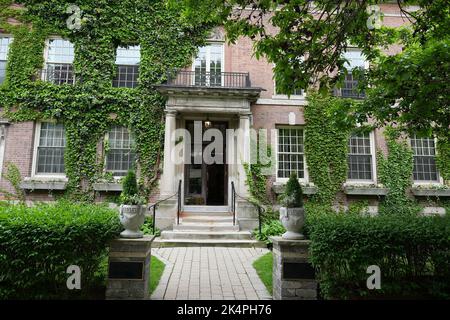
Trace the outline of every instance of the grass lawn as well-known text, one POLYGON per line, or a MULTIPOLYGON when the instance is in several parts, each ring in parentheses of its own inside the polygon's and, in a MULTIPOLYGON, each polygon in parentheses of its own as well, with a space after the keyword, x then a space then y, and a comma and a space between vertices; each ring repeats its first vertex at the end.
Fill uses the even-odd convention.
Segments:
POLYGON ((273 256, 272 252, 269 252, 261 257, 254 261, 253 266, 255 269, 262 282, 263 282, 270 294, 272 294, 272 278, 273 260, 273 256))
POLYGON ((151 256, 150 271, 149 291, 151 295, 157 286, 163 273, 165 266, 165 264, 153 256, 151 256))

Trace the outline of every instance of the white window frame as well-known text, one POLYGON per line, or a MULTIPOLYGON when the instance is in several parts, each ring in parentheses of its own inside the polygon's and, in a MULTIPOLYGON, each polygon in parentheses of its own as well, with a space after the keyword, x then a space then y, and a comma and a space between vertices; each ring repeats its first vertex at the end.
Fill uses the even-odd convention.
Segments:
POLYGON ((6 139, 7 125, 3 123, 0 123, 0 179, 2 178, 3 172, 4 156, 6 144, 6 139))
MULTIPOLYGON (((223 85, 224 82, 223 75, 225 68, 225 45, 223 41, 208 41, 204 47, 208 48, 207 49, 206 58, 206 73, 210 72, 210 68, 211 54, 210 46, 215 45, 219 45, 222 47, 221 68, 222 79, 221 80, 223 85)), ((195 62, 198 56, 194 56, 192 62, 191 71, 195 72, 195 62)), ((195 77, 193 77, 192 80, 193 84, 195 84, 195 77)), ((209 78, 207 82, 207 86, 209 86, 209 78)))
MULTIPOLYGON (((48 65, 49 61, 48 63, 49 49, 51 39, 52 40, 59 40, 70 41, 61 37, 55 36, 50 36, 45 40, 44 55, 44 64, 43 68, 44 72, 41 75, 41 79, 42 81, 46 81, 46 74, 48 71, 47 63, 48 65)), ((75 84, 75 80, 76 81, 74 69, 73 71, 73 80, 75 84)), ((75 58, 75 51, 74 53, 74 60, 75 58)), ((72 69, 73 67, 73 61, 72 64, 72 69)), ((65 63, 60 63, 63 64, 67 64, 65 63)), ((73 42, 72 45, 74 45, 73 42)))
MULTIPOLYGON (((142 56, 141 53, 141 48, 140 44, 136 44, 134 45, 124 46, 120 46, 116 47, 115 60, 116 72, 118 72, 117 69, 122 66, 126 66, 137 67, 138 72, 137 73, 138 76, 137 79, 135 86, 131 88, 135 88, 138 86, 139 80, 139 74, 142 56), (122 63, 118 64, 117 60, 119 49, 123 49, 127 50, 131 47, 139 47, 139 60, 137 64, 126 63, 122 63)), ((131 87, 121 86, 117 86, 117 88, 129 88, 131 87)), ((114 85, 115 78, 113 79, 113 83, 114 85)), ((118 73, 115 75, 118 76, 118 73)))
POLYGON ((66 175, 65 173, 56 173, 52 174, 46 173, 38 173, 37 170, 38 161, 37 156, 40 139, 41 125, 44 122, 52 123, 56 123, 56 121, 44 121, 40 122, 37 122, 35 128, 35 134, 33 150, 32 171, 32 175, 31 173, 32 178, 42 179, 43 180, 62 179, 67 180, 66 175))
MULTIPOLYGON (((371 153, 372 164, 371 168, 372 174, 372 179, 368 180, 369 179, 362 180, 364 179, 348 179, 347 177, 346 184, 352 185, 363 184, 377 184, 377 172, 376 167, 377 169, 376 156, 375 136, 375 132, 373 130, 369 132, 370 151, 371 153)), ((346 160, 348 167, 348 157, 346 160)), ((348 147, 348 142, 347 144, 347 149, 348 147)))
MULTIPOLYGON (((438 178, 438 180, 434 181, 414 180, 414 176, 413 174, 411 178, 413 182, 413 186, 424 186, 428 185, 433 186, 440 186, 444 184, 444 180, 440 173, 439 169, 436 163, 438 178)), ((436 160, 438 154, 438 150, 437 145, 438 141, 436 137, 434 137, 435 154, 435 158, 436 160)), ((412 150, 411 140, 411 137, 408 137, 408 144, 412 150)), ((414 164, 414 153, 413 155, 413 166, 414 164)))
MULTIPOLYGON (((279 133, 278 129, 298 129, 303 131, 303 142, 305 145, 305 126, 300 126, 296 125, 292 126, 288 125, 277 125, 275 131, 274 129, 275 135, 275 151, 276 159, 275 178, 276 176, 275 182, 279 184, 283 184, 287 182, 289 178, 280 177, 278 176, 279 166, 279 133)), ((307 165, 305 149, 304 150, 303 154, 304 170, 304 177, 302 178, 297 178, 300 183, 306 184, 309 182, 308 167, 307 165)))
MULTIPOLYGON (((366 70, 369 69, 370 65, 368 60, 364 56, 361 49, 355 46, 348 46, 345 52, 342 53, 342 55, 345 55, 346 52, 360 52, 364 59, 364 63, 363 67, 365 71, 366 70)), ((347 71, 347 72, 351 74, 353 68, 350 69, 345 66, 346 62, 344 65, 344 67, 347 71)), ((339 94, 339 96, 342 96, 342 89, 344 88, 335 88, 335 90, 338 90, 339 94)), ((351 64, 351 59, 346 59, 348 60, 348 64, 351 64)))
MULTIPOLYGON (((1 34, 0 32, 0 38, 9 38, 10 40, 9 44, 8 45, 8 52, 7 50, 6 60, 1 60, 6 62, 5 67, 6 68, 8 63, 9 53, 11 42, 15 40, 14 39, 13 35, 7 34, 1 34)), ((6 79, 6 70, 5 68, 5 81, 6 79)), ((1 83, 0 84, 1 85, 5 82, 1 83)))
MULTIPOLYGON (((103 147, 104 153, 104 166, 103 166, 105 174, 106 173, 112 173, 113 175, 113 177, 116 182, 120 180, 126 176, 118 176, 114 175, 114 172, 110 170, 107 170, 107 152, 108 151, 104 150, 105 143, 109 143, 109 132, 111 128, 110 126, 104 136, 104 143, 103 147)), ((125 127, 128 131, 130 136, 132 135, 132 134, 129 128, 125 127)), ((136 143, 134 139, 133 138, 135 144, 136 143)), ((132 148, 129 149, 132 150, 132 148)), ((135 170, 136 172, 136 167, 135 170)), ((135 154, 136 156, 136 153, 135 154)))

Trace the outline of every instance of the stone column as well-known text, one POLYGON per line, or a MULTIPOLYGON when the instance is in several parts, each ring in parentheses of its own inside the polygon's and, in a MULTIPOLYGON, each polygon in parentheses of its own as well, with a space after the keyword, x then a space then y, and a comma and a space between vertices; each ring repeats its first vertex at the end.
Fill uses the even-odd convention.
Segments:
POLYGON ((171 159, 174 146, 173 136, 176 129, 176 111, 166 111, 165 124, 164 156, 163 171, 161 178, 160 191, 161 197, 166 197, 175 193, 177 188, 176 184, 175 173, 175 163, 171 159))
POLYGON ((314 270, 308 260, 308 249, 310 244, 310 240, 286 240, 281 237, 271 237, 273 244, 273 300, 317 300, 317 282, 315 278, 314 270))
POLYGON ((108 274, 106 294, 106 299, 111 300, 140 300, 149 298, 149 287, 148 289, 150 275, 151 244, 155 236, 144 236, 144 238, 136 239, 131 239, 121 238, 113 240, 110 245, 108 269, 108 274))
POLYGON ((238 178, 237 185, 237 192, 244 197, 248 197, 249 193, 248 188, 246 184, 246 173, 243 164, 250 162, 250 117, 251 113, 245 113, 239 115, 239 123, 237 143, 236 149, 237 159, 238 166, 237 167, 238 178))

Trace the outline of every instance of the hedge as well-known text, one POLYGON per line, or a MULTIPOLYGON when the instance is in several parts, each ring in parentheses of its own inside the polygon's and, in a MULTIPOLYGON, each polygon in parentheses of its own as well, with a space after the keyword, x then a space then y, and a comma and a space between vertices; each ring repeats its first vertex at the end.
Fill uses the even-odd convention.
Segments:
POLYGON ((34 299, 101 298, 104 293, 104 283, 106 276, 105 260, 107 256, 107 243, 119 234, 121 228, 117 212, 102 206, 60 202, 56 204, 40 204, 30 208, 20 205, 0 206, 0 299, 34 299), (68 290, 66 284, 69 275, 66 271, 69 265, 78 265, 81 269, 81 290, 68 290))
POLYGON ((379 298, 388 299, 411 298, 415 299, 444 298, 450 298, 450 216, 436 217, 393 215, 372 217, 349 214, 325 214, 312 216, 308 220, 308 228, 311 245, 310 249, 311 261, 317 270, 322 295, 329 299, 375 299, 379 298), (380 267, 381 273, 381 290, 368 290, 366 284, 367 279, 371 274, 366 273, 369 265, 376 265, 380 267))

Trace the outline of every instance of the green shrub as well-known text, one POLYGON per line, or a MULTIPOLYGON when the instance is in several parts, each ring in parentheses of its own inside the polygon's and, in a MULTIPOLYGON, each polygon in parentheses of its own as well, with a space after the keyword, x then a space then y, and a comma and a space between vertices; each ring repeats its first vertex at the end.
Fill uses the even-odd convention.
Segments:
POLYGON ((284 206, 288 208, 296 208, 303 207, 303 195, 301 187, 298 181, 298 179, 296 173, 294 173, 296 172, 292 173, 286 185, 286 189, 281 198, 281 200, 284 206))
POLYGON ((0 299, 34 299, 101 298, 104 294, 104 282, 106 278, 106 268, 107 246, 109 241, 118 236, 121 228, 117 212, 102 206, 81 204, 74 204, 66 202, 59 202, 55 204, 40 204, 30 208, 20 205, 12 206, 0 206, 0 299), (81 290, 67 290, 66 282, 69 275, 65 272, 70 265, 78 265, 81 269, 81 290))
POLYGON ((139 205, 144 203, 145 199, 138 194, 138 188, 136 176, 135 172, 131 170, 129 170, 122 183, 123 188, 121 193, 120 198, 121 203, 128 205, 139 205))
POLYGON ((309 236, 312 242, 310 247, 311 261, 317 269, 322 294, 327 298, 345 299, 350 298, 450 298, 450 217, 430 217, 407 215, 382 215, 375 217, 341 214, 327 214, 311 214, 307 221, 309 236), (366 272, 369 265, 376 265, 380 267, 381 273, 381 290, 367 290, 366 281, 369 276, 366 272))
POLYGON ((144 235, 151 235, 160 236, 161 232, 160 229, 159 229, 155 227, 156 230, 153 230, 153 218, 148 216, 147 216, 145 220, 143 226, 142 224, 141 231, 142 231, 144 235))
POLYGON ((263 223, 261 229, 261 234, 260 236, 258 228, 254 231, 254 235, 256 239, 260 241, 264 241, 266 243, 270 245, 271 241, 268 237, 275 236, 279 236, 283 234, 286 230, 278 219, 274 219, 272 220, 268 220, 263 223))

